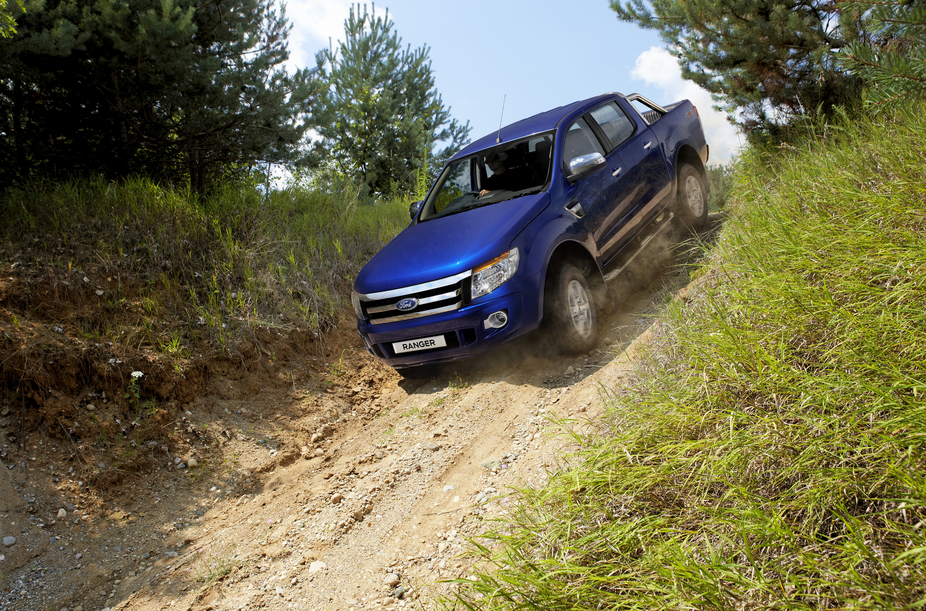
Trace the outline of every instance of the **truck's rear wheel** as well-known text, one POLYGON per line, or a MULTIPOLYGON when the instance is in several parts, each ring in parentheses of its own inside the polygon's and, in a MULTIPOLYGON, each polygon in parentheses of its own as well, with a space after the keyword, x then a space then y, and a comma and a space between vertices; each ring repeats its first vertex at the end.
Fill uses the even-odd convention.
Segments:
POLYGON ((690 229, 697 231, 705 226, 708 214, 707 193, 702 175, 690 164, 683 164, 679 170, 677 204, 676 209, 680 222, 690 229))
POLYGON ((571 264, 565 263, 554 270, 545 291, 546 297, 545 311, 550 323, 547 333, 555 348, 563 354, 577 354, 585 352, 593 348, 597 340, 597 314, 594 299, 586 279, 580 270, 571 264))

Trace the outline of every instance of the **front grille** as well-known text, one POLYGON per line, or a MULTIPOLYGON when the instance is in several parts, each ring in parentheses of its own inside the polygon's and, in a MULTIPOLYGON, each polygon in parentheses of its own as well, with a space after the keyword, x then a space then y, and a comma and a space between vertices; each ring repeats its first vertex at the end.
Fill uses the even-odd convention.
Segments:
POLYGON ((458 310, 469 301, 471 270, 457 275, 417 285, 381 292, 359 295, 364 316, 372 323, 386 323, 412 319, 439 313, 458 310), (417 306, 409 310, 398 310, 397 303, 408 299, 417 299, 417 306))

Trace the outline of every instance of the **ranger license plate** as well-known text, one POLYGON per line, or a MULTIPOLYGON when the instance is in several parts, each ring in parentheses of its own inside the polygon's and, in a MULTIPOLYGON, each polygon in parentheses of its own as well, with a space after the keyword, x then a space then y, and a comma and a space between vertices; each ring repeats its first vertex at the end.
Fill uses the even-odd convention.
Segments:
POLYGON ((393 343, 393 349, 396 354, 425 350, 448 346, 443 335, 435 336, 422 338, 393 343))

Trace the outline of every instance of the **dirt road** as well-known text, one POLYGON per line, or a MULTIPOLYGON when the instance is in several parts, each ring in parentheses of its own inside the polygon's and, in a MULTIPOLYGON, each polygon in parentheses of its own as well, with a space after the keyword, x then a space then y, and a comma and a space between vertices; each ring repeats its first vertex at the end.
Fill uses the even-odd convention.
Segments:
POLYGON ((172 453, 169 446, 138 448, 157 457, 152 472, 130 475, 110 490, 87 486, 64 458, 72 453, 66 444, 35 433, 24 438, 21 452, 3 439, 0 509, 4 538, 0 610, 96 611, 102 609, 340 609, 419 608, 447 586, 442 580, 466 575, 465 539, 484 528, 485 518, 505 511, 509 485, 541 484, 569 448, 564 437, 554 437, 550 418, 592 419, 601 407, 600 391, 620 384, 660 307, 688 282, 688 267, 679 265, 645 285, 616 287, 623 296, 619 308, 600 321, 602 339, 596 351, 569 360, 546 354, 541 340, 534 338, 479 359, 440 368, 419 379, 406 379, 366 355, 354 331, 348 328, 330 340, 327 355, 265 388, 254 388, 239 371, 215 372, 210 394, 180 407, 182 418, 164 425, 185 451, 172 453))

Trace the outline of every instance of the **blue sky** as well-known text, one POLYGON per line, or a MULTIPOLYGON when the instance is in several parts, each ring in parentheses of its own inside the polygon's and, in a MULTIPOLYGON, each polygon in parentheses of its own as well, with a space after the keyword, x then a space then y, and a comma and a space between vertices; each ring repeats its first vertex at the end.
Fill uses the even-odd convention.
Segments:
MULTIPOLYGON (((606 92, 641 93, 657 102, 667 104, 687 97, 697 105, 711 149, 711 163, 728 161, 742 141, 721 114, 711 109, 710 95, 681 78, 679 68, 655 33, 618 21, 607 0, 465 0, 456 3, 443 0, 388 0, 374 3, 378 15, 388 10, 398 36, 413 48, 428 45, 437 88, 454 118, 471 124, 473 140, 498 129, 504 97, 504 124, 577 100, 606 92)), ((286 10, 293 27, 290 37, 291 65, 313 67, 315 52, 343 38, 343 23, 353 3, 341 0, 288 0, 286 10)))

